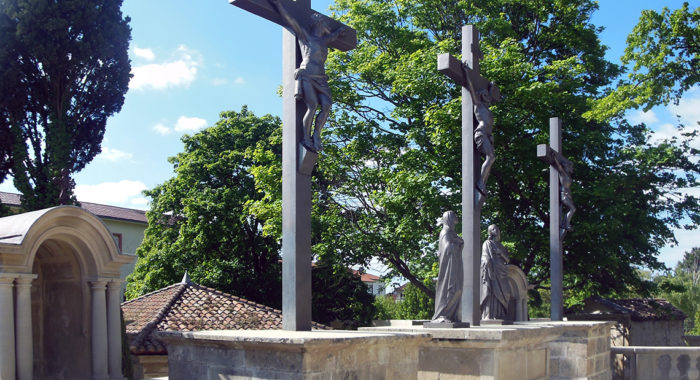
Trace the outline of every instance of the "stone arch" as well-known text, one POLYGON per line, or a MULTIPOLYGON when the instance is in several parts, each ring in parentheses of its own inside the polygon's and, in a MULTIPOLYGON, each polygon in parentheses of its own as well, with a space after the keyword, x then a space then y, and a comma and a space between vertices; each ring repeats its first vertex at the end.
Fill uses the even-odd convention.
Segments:
POLYGON ((512 265, 507 265, 508 277, 508 282, 511 292, 510 294, 511 298, 509 303, 509 307, 514 309, 513 313, 514 321, 528 321, 528 283, 527 278, 523 271, 518 266, 512 265))
POLYGON ((74 206, 62 206, 0 218, 0 310, 9 311, 0 316, 0 378, 25 379, 71 379, 124 378, 121 374, 121 328, 119 315, 120 295, 120 267, 135 260, 134 256, 119 253, 111 233, 101 220, 89 212, 74 206))

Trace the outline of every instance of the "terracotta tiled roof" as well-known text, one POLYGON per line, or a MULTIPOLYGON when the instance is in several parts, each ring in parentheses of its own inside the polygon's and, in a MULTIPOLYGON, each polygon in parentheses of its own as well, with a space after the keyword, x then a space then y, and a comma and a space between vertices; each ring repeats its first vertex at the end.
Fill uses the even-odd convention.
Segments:
MULTIPOLYGON (((155 333, 161 331, 229 330, 242 329, 282 329, 282 311, 203 286, 188 282, 173 285, 123 303, 122 308, 126 325, 126 331, 132 354, 163 354, 167 352, 165 345, 158 339, 155 333)), ((314 323, 314 328, 327 329, 324 325, 314 323)))
POLYGON ((360 276, 362 282, 369 283, 380 281, 381 279, 380 277, 372 274, 366 273, 356 270, 353 269, 352 271, 354 275, 359 276, 360 276))
MULTIPOLYGON (((147 224, 147 221, 145 211, 141 210, 105 205, 86 202, 80 202, 82 208, 92 213, 101 218, 120 220, 147 224)), ((21 207, 21 199, 19 194, 0 192, 0 202, 6 205, 14 207, 21 207)))
POLYGON ((597 296, 593 296, 586 301, 587 304, 594 303, 602 305, 610 310, 607 314, 620 314, 629 315, 632 320, 642 321, 643 320, 683 320, 687 317, 684 312, 675 307, 665 299, 657 298, 640 298, 618 299, 607 299, 597 296))

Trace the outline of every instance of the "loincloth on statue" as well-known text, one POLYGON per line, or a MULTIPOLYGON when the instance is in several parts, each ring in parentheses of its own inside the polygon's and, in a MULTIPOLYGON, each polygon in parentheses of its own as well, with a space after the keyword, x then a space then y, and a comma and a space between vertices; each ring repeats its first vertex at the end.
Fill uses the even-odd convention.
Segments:
POLYGON ((492 135, 486 132, 481 128, 477 127, 474 133, 474 141, 478 151, 486 154, 494 151, 492 139, 492 135))
POLYGON ((331 100, 331 92, 328 83, 328 79, 327 75, 321 74, 308 74, 304 68, 300 68, 295 71, 294 77, 296 81, 295 90, 295 97, 298 99, 303 97, 303 90, 305 82, 310 84, 316 93, 317 96, 324 94, 331 100))

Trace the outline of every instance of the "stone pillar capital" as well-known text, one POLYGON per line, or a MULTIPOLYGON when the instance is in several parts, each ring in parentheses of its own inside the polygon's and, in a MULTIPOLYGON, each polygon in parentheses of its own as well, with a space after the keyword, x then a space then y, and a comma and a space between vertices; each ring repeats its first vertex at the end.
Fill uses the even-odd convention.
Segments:
POLYGON ((21 273, 23 274, 18 274, 18 277, 16 277, 15 282, 17 287, 30 287, 32 282, 39 276, 36 274, 29 274, 21 273))
POLYGON ((106 289, 109 279, 98 278, 94 278, 92 279, 88 279, 88 283, 93 290, 102 290, 106 289))
POLYGON ((7 286, 12 287, 13 284, 18 275, 19 274, 15 273, 0 272, 0 286, 7 286))
POLYGON ((107 283, 108 290, 119 290, 121 289, 121 285, 126 281, 119 279, 109 279, 107 283))

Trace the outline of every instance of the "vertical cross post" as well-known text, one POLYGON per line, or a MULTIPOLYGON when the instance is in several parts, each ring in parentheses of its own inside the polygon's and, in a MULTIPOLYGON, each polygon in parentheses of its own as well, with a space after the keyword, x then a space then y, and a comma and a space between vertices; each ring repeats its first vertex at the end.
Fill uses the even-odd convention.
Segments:
MULTIPOLYGON (((282 256, 283 260, 282 277, 283 294, 282 298, 283 330, 304 331, 311 329, 311 175, 319 154, 304 147, 300 142, 305 138, 303 128, 303 117, 306 112, 306 105, 295 97, 296 78, 295 72, 302 62, 304 58, 299 47, 300 39, 292 32, 310 33, 312 14, 334 32, 344 28, 346 32, 323 40, 324 46, 316 45, 309 49, 309 45, 305 45, 308 50, 318 49, 324 53, 329 46, 344 51, 353 49, 356 45, 356 32, 337 21, 317 13, 310 8, 310 0, 285 1, 285 5, 273 0, 230 0, 231 4, 283 26, 283 75, 282 188, 282 256)), ((307 51, 307 59, 312 58, 307 51)), ((309 68, 307 61, 305 69, 309 68)))
POLYGON ((301 61, 301 57, 296 38, 289 30, 283 29, 283 125, 282 150, 283 154, 282 173, 282 246, 283 270, 282 274, 283 298, 282 308, 283 314, 283 329, 293 331, 306 331, 311 329, 311 170, 313 163, 307 172, 302 173, 299 169, 300 163, 305 157, 315 162, 316 154, 299 147, 302 136, 302 119, 306 110, 304 104, 294 99, 294 72, 301 61))
POLYGON ((570 173, 560 173, 559 170, 566 170, 563 163, 569 161, 562 155, 562 141, 561 136, 562 122, 559 117, 550 118, 550 137, 549 146, 543 144, 537 145, 537 157, 549 164, 550 202, 549 232, 550 238, 550 272, 551 320, 560 322, 563 318, 563 258, 562 241, 565 231, 563 225, 568 228, 562 221, 562 208, 561 195, 562 191, 561 180, 561 174, 567 175, 570 182, 570 173))
MULTIPOLYGON (((479 74, 479 61, 481 55, 478 30, 472 25, 467 25, 462 28, 462 62, 448 54, 438 54, 438 70, 452 79, 462 87, 462 236, 465 242, 462 253, 464 281, 460 309, 461 322, 468 322, 472 326, 478 326, 481 320, 480 297, 480 260, 481 254, 480 211, 486 195, 479 193, 476 185, 481 179, 481 156, 476 144, 475 131, 479 123, 476 119, 475 112, 477 103, 483 106, 492 101, 497 101, 500 97, 497 87, 479 74), (479 93, 488 93, 489 102, 482 99, 476 99, 479 93)), ((490 138, 490 130, 482 132, 482 138, 490 138)), ((492 118, 488 109, 482 108, 489 115, 483 115, 492 118)))
MULTIPOLYGON (((474 111, 474 101, 468 87, 462 86, 462 213, 463 217, 462 234, 465 243, 463 247, 462 257, 464 268, 464 286, 462 294, 461 313, 461 321, 470 323, 471 327, 480 325, 481 314, 480 305, 480 253, 481 249, 480 212, 475 185, 478 181, 480 170, 480 156, 475 148, 474 135, 475 122, 474 111)), ((464 64, 479 74, 479 60, 478 45, 479 37, 478 30, 472 25, 467 25, 462 27, 462 53, 464 64)))
MULTIPOLYGON (((560 200, 560 193, 559 174, 556 167, 550 165, 550 238, 550 254, 551 310, 551 319, 555 321, 561 321, 563 318, 563 271, 562 244, 560 236, 561 205, 560 200)), ((561 131, 562 123, 559 117, 550 118, 550 147, 555 151, 563 154, 562 149, 561 131)))

